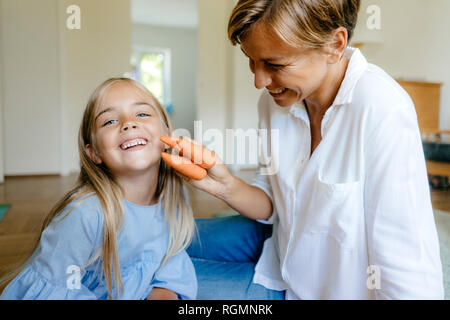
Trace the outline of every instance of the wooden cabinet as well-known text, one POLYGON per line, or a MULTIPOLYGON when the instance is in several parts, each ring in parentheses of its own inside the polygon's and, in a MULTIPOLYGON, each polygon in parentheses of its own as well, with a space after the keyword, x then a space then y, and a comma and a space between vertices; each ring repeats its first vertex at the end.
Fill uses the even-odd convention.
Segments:
POLYGON ((399 84, 405 89, 413 100, 418 118, 419 126, 421 132, 424 133, 431 131, 435 131, 439 129, 440 92, 442 83, 437 83, 413 81, 398 79, 399 84))
MULTIPOLYGON (((434 135, 446 135, 450 133, 448 130, 439 130, 440 97, 440 92, 442 83, 436 83, 404 80, 398 79, 399 84, 408 92, 414 103, 416 110, 420 130, 424 139, 434 135)), ((446 177, 450 176, 450 163, 448 162, 435 161, 427 160, 427 170, 429 175, 434 176, 442 176, 446 177)))

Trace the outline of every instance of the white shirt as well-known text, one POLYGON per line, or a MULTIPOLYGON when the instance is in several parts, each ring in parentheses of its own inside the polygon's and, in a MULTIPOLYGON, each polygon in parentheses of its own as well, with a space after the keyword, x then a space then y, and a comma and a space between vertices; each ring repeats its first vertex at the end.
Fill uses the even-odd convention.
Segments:
POLYGON ((344 80, 332 105, 326 112, 321 125, 322 139, 310 158, 311 140, 309 119, 303 101, 288 107, 279 107, 267 91, 263 92, 258 105, 260 129, 268 129, 268 138, 261 141, 260 161, 277 170, 276 174, 265 175, 262 167, 252 184, 265 191, 272 201, 274 210, 268 222, 274 224, 273 236, 265 241, 262 254, 257 264, 253 281, 274 290, 287 290, 286 299, 443 299, 444 293, 438 238, 431 203, 425 161, 415 109, 412 100, 396 81, 377 66, 369 64, 358 49, 348 48, 344 54, 350 59, 344 80))

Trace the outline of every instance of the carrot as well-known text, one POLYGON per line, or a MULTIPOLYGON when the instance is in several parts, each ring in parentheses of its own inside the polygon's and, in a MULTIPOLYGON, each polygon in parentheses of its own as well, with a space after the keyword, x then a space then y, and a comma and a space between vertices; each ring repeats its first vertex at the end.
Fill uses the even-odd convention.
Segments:
POLYGON ((164 161, 169 165, 182 174, 186 176, 195 180, 201 180, 206 177, 207 173, 205 169, 191 162, 189 159, 175 155, 164 152, 162 152, 161 156, 164 161))
POLYGON ((205 147, 201 145, 197 144, 192 141, 188 139, 183 138, 175 139, 171 137, 162 136, 160 139, 163 143, 167 144, 181 155, 191 159, 192 162, 196 164, 205 169, 210 169, 215 165, 216 161, 214 152, 209 150, 205 147))

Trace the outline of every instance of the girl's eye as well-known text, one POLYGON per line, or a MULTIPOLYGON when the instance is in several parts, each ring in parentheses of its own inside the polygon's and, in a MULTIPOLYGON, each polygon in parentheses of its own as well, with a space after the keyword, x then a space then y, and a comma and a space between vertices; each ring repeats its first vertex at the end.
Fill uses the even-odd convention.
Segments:
POLYGON ((147 117, 152 115, 145 113, 144 113, 140 113, 136 115, 139 117, 147 117))
POLYGON ((106 122, 101 126, 104 127, 108 125, 112 124, 116 121, 118 120, 110 120, 106 122))

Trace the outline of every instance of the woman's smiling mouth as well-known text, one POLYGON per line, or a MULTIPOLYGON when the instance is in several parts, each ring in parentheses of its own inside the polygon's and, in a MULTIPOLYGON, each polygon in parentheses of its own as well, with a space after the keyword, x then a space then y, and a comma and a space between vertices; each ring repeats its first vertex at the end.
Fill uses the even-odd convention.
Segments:
POLYGON ((287 88, 280 88, 278 89, 272 89, 274 90, 267 89, 272 96, 275 97, 276 97, 283 94, 283 93, 287 91, 287 88))

